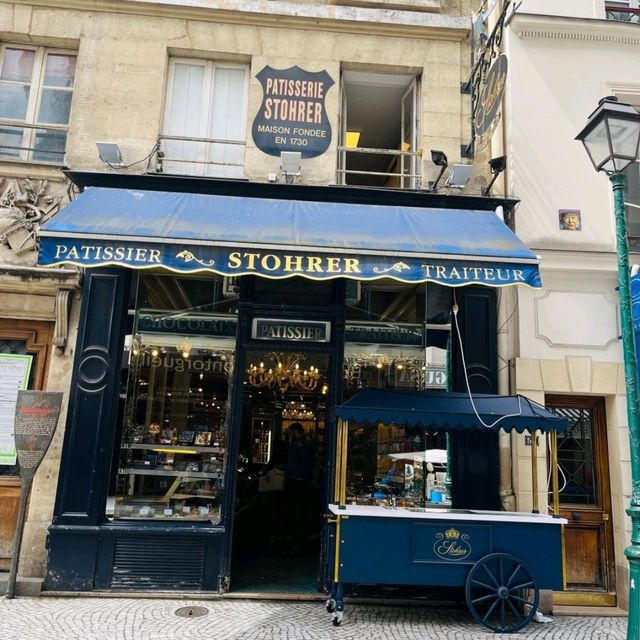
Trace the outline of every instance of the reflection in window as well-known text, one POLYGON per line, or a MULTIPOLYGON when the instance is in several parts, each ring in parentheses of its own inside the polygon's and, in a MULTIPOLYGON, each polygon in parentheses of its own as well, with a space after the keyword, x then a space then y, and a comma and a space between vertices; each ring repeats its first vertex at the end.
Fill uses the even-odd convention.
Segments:
POLYGON ((558 463, 561 474, 560 481, 561 486, 560 497, 561 504, 572 504, 593 505, 597 503, 597 488, 595 474, 595 447, 593 437, 593 410, 588 408, 563 408, 554 406, 554 411, 560 415, 567 418, 569 422, 569 427, 565 433, 558 433, 558 463))
POLYGON ((39 47, 20 47, 13 45, 6 45, 0 49, 0 157, 56 163, 62 163, 64 159, 76 67, 76 55, 39 47))
POLYGON ((447 504, 445 485, 447 465, 445 434, 426 433, 422 430, 391 425, 350 425, 348 441, 347 468, 347 504, 391 505, 394 501, 398 506, 421 508, 431 505, 447 504))

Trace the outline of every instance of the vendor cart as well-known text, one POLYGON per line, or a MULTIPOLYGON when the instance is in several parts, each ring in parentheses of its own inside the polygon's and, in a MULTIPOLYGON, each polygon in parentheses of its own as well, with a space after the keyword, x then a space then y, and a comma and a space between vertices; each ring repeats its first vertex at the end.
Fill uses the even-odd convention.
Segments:
POLYGON ((337 426, 335 502, 329 505, 329 520, 335 524, 333 575, 327 607, 335 627, 341 623, 344 609, 343 588, 344 583, 357 584, 451 586, 464 587, 467 605, 473 617, 490 630, 497 632, 515 632, 527 624, 537 612, 540 589, 562 590, 564 586, 563 567, 563 526, 567 521, 559 517, 557 458, 557 433, 567 430, 567 421, 522 396, 467 395, 462 393, 394 391, 365 389, 334 410, 337 426), (363 474, 349 465, 349 456, 358 457, 362 451, 350 452, 360 444, 380 461, 377 451, 391 452, 396 466, 399 459, 427 460, 429 455, 413 456, 398 450, 416 449, 423 441, 421 434, 457 431, 465 429, 518 431, 531 433, 533 513, 453 509, 446 501, 431 502, 425 492, 426 481, 414 467, 395 475, 412 479, 388 494, 379 491, 385 480, 378 473, 370 493, 363 496, 352 487, 372 478, 371 464, 363 464, 363 474), (540 432, 549 436, 553 502, 553 515, 538 514, 538 436, 540 432), (389 430, 398 437, 388 438, 389 430))

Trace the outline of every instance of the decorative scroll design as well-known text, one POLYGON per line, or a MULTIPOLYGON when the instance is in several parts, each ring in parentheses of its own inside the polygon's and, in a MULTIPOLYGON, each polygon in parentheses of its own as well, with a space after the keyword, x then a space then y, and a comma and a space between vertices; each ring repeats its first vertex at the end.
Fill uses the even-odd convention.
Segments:
POLYGON ((208 260, 202 260, 198 258, 191 252, 187 250, 184 250, 176 254, 176 258, 182 258, 185 263, 195 262, 204 266, 211 266, 215 265, 215 260, 212 259, 208 260))
POLYGON ((45 180, 34 180, 27 178, 21 179, 14 178, 10 179, 0 179, 0 243, 8 245, 15 254, 19 256, 37 248, 37 233, 42 222, 59 210, 61 202, 61 197, 49 193, 49 182, 45 180))
POLYGON ((55 353, 60 356, 64 354, 68 339, 70 306, 73 293, 71 290, 61 289, 57 293, 56 297, 55 312, 56 320, 53 341, 55 348, 55 353))
POLYGON ((494 59, 498 57, 501 53, 501 46, 503 37, 506 18, 511 5, 511 0, 505 0, 502 11, 491 33, 486 40, 484 46, 480 52, 471 72, 469 81, 463 85, 463 92, 471 92, 472 112, 472 136, 471 141, 466 150, 466 157, 473 157, 474 147, 476 140, 475 122, 481 102, 480 98, 485 82, 488 73, 494 59))

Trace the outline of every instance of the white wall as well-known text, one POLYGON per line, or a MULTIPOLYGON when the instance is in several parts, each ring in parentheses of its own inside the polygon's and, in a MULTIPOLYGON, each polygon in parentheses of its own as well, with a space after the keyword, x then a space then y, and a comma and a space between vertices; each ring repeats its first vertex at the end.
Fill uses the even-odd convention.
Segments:
MULTIPOLYGON (((601 98, 611 92, 611 84, 636 83, 640 90, 640 46, 575 38, 581 30, 571 21, 564 21, 566 26, 548 23, 564 22, 546 19, 537 24, 526 25, 524 17, 515 17, 508 30, 506 51, 509 57, 510 72, 507 89, 508 179, 510 192, 522 200, 516 215, 516 230, 520 238, 533 249, 557 249, 581 251, 614 251, 614 230, 611 209, 611 189, 605 176, 595 173, 581 144, 574 139, 601 98), (559 230, 558 209, 581 209, 583 230, 579 232, 559 230), (516 32, 517 28, 549 30, 556 35, 521 39, 516 32)), ((609 26, 616 30, 616 25, 597 22, 600 36, 608 36, 609 26)))
POLYGON ((605 14, 604 11, 604 0, 523 0, 521 5, 518 11, 522 13, 528 13, 546 15, 567 16, 587 18, 603 18, 605 14))

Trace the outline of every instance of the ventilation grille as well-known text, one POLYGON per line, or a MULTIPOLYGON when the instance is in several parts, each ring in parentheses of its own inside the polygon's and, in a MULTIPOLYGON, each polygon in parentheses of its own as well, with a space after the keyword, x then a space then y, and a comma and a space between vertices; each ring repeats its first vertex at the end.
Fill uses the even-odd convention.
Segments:
POLYGON ((179 539, 154 537, 129 537, 116 539, 114 563, 111 584, 111 588, 137 591, 150 590, 201 590, 204 566, 204 540, 190 537, 179 539))

